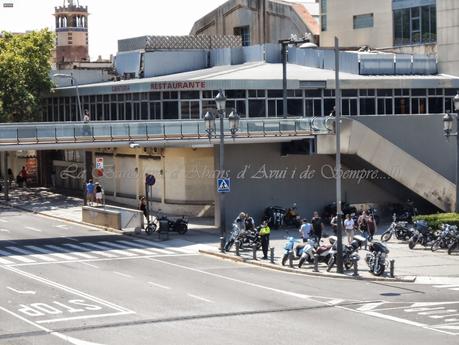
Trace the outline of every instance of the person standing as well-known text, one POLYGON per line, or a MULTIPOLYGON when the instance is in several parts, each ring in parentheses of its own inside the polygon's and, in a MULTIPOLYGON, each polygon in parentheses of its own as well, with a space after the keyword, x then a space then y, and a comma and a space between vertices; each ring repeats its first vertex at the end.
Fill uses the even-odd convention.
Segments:
POLYGON ((99 204, 103 205, 103 191, 102 187, 99 182, 96 182, 95 187, 96 203, 99 204))
POLYGON ((330 225, 331 225, 333 232, 335 236, 337 235, 338 219, 337 215, 335 213, 331 219, 330 225))
POLYGON ((261 239, 261 243, 263 255, 264 260, 268 259, 269 239, 270 233, 270 229, 266 220, 262 222, 261 227, 259 231, 259 235, 261 239))
POLYGON ((23 166, 21 171, 20 174, 23 185, 23 187, 27 187, 27 182, 28 174, 26 170, 25 166, 23 166))
POLYGON ((313 218, 311 219, 311 223, 313 228, 314 237, 315 235, 317 239, 317 241, 319 244, 321 239, 324 226, 324 225, 317 211, 314 211, 313 216, 313 218))
POLYGON ((94 201, 94 193, 95 187, 91 178, 86 185, 86 199, 89 206, 92 206, 92 204, 94 201))
POLYGON ((376 223, 373 214, 370 214, 368 218, 367 224, 368 234, 368 241, 372 242, 374 234, 375 234, 376 230, 376 223))
POLYGON ((303 243, 307 242, 312 233, 312 225, 313 224, 309 223, 307 219, 302 219, 302 224, 299 230, 303 240, 303 243))
POLYGON ((147 211, 147 205, 145 197, 141 196, 140 199, 139 206, 139 210, 141 210, 147 221, 147 225, 149 221, 148 209, 147 211))
POLYGON ((354 234, 354 221, 351 216, 351 214, 347 214, 345 218, 344 225, 345 231, 347 235, 349 245, 352 242, 354 234))
POLYGON ((361 215, 359 216, 358 221, 358 228, 362 233, 365 238, 368 239, 368 216, 366 211, 363 211, 361 215))

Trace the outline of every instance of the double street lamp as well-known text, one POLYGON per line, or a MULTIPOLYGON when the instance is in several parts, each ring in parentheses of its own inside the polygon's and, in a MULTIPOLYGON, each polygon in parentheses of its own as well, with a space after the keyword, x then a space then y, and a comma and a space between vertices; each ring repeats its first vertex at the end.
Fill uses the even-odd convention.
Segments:
MULTIPOLYGON (((82 109, 80 96, 79 91, 79 85, 77 80, 72 74, 57 73, 52 75, 55 78, 70 79, 75 87, 75 91, 77 100, 79 119, 82 123, 84 120, 83 113, 82 109)), ((88 159, 86 151, 83 151, 83 163, 85 172, 84 175, 83 194, 84 192, 83 199, 83 203, 86 207, 87 204, 86 191, 86 182, 91 178, 92 178, 90 162, 93 159, 88 159)))
MULTIPOLYGON (((219 121, 219 137, 220 141, 219 150, 219 174, 217 174, 217 180, 220 174, 220 178, 226 178, 224 168, 224 142, 225 138, 224 127, 224 120, 226 113, 226 98, 223 90, 220 90, 215 99, 219 121)), ((226 219, 225 214, 224 201, 225 193, 221 192, 219 194, 220 229, 220 233, 221 251, 223 251, 226 219)), ((216 137, 216 118, 211 112, 207 112, 204 119, 209 140, 210 140, 214 134, 216 137)), ((228 117, 231 136, 234 138, 239 128, 239 124, 240 118, 236 111, 232 111, 228 117)))
POLYGON ((443 119, 444 131, 446 137, 455 136, 456 138, 457 153, 456 162, 456 195, 455 212, 459 214, 459 140, 458 136, 459 128, 459 92, 454 98, 454 104, 457 115, 455 116, 456 120, 456 133, 452 133, 454 120, 452 115, 448 113, 444 115, 443 119))

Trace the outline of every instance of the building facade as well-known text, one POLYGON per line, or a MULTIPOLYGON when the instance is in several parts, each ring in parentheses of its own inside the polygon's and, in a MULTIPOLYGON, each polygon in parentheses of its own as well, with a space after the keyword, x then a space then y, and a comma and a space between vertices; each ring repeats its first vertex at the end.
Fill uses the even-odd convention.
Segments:
POLYGON ((437 35, 438 55, 439 69, 444 73, 454 75, 459 75, 459 2, 455 1, 437 0, 437 31, 438 31, 437 35))
POLYGON ((300 37, 307 33, 313 35, 317 41, 320 30, 317 21, 305 7, 300 3, 295 3, 277 0, 229 0, 197 21, 196 21, 191 30, 190 35, 237 35, 242 37, 243 46, 247 46, 266 43, 277 43, 279 40, 288 38, 292 35, 296 35, 300 37))

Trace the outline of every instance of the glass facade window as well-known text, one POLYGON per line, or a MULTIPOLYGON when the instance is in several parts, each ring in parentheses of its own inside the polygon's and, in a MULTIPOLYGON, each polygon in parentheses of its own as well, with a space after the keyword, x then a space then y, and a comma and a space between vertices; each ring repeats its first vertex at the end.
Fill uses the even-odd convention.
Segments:
POLYGON ((371 14, 367 14, 357 15, 353 16, 353 28, 356 29, 366 28, 370 28, 374 26, 374 17, 372 12, 371 14))
POLYGON ((266 110, 265 101, 263 100, 249 100, 249 116, 252 117, 266 117, 266 110))
POLYGON ((235 27, 233 30, 234 35, 237 36, 241 36, 242 42, 242 46, 249 46, 251 45, 250 36, 250 26, 244 26, 240 27, 235 27))
POLYGON ((320 19, 321 25, 321 31, 327 31, 327 1, 329 0, 321 0, 320 3, 320 7, 321 15, 320 19))
POLYGON ((179 112, 178 105, 179 107, 178 101, 165 101, 161 104, 163 104, 163 119, 167 120, 170 119, 178 119, 179 117, 179 112))
POLYGON ((436 5, 429 5, 427 6, 421 6, 409 8, 396 9, 393 11, 394 45, 398 46, 414 44, 435 43, 436 41, 437 28, 436 19, 436 5))

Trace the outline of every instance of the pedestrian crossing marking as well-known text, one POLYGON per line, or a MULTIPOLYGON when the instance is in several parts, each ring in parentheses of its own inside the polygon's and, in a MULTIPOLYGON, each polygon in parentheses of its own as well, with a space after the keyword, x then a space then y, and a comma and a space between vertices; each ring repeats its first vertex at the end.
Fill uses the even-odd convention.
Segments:
POLYGON ((52 244, 36 245, 12 246, 5 247, 0 250, 0 265, 21 265, 72 262, 85 260, 97 260, 126 259, 144 257, 152 257, 162 255, 192 255, 196 253, 186 250, 186 248, 175 248, 171 249, 164 245, 141 239, 129 240, 104 241, 76 243, 64 243, 57 245, 52 244))

